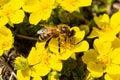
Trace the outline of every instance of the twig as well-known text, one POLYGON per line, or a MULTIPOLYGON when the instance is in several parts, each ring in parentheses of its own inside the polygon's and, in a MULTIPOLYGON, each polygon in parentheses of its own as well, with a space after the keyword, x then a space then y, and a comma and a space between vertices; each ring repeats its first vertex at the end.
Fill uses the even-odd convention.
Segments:
POLYGON ((6 63, 3 57, 0 57, 0 60, 5 66, 6 67, 10 70, 11 74, 10 78, 8 79, 11 80, 12 80, 13 75, 17 80, 17 78, 14 72, 8 64, 9 63, 6 63))
POLYGON ((11 76, 10 76, 9 80, 13 80, 12 79, 13 76, 18 80, 16 74, 13 72, 11 72, 11 76))
POLYGON ((31 37, 19 34, 18 34, 15 36, 22 38, 30 40, 34 40, 37 41, 39 39, 37 38, 31 37))

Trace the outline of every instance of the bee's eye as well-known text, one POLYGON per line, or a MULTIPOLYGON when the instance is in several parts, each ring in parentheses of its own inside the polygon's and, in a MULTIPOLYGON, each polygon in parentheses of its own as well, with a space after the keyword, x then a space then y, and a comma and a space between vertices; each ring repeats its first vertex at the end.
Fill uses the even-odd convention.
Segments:
POLYGON ((73 29, 68 35, 68 37, 71 37, 75 35, 75 31, 73 29))
POLYGON ((64 34, 67 30, 67 27, 62 27, 61 29, 64 34))

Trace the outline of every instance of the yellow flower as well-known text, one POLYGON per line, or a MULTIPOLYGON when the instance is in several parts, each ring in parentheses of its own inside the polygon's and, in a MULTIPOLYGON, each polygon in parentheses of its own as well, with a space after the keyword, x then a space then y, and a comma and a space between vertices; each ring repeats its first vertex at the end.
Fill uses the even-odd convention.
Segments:
POLYGON ((90 6, 92 1, 93 0, 57 0, 57 1, 60 5, 61 7, 62 5, 62 8, 70 12, 77 11, 75 10, 79 9, 79 7, 81 7, 90 6))
POLYGON ((113 41, 116 37, 116 33, 117 35, 120 31, 120 21, 118 20, 120 17, 120 11, 119 11, 115 13, 114 13, 110 19, 109 20, 109 16, 106 14, 99 16, 100 17, 95 16, 94 19, 95 22, 99 28, 99 29, 95 27, 93 29, 91 33, 88 37, 89 38, 99 37, 100 39, 106 41, 106 40, 109 41, 113 41))
POLYGON ((36 43, 36 47, 32 47, 32 48, 29 55, 28 56, 26 60, 18 59, 23 61, 17 62, 17 58, 15 62, 18 67, 20 66, 20 68, 17 68, 20 70, 17 70, 17 75, 19 80, 30 80, 30 77, 33 77, 34 80, 41 80, 40 76, 44 76, 48 74, 51 70, 51 69, 59 71, 61 71, 62 67, 62 63, 56 56, 51 54, 49 51, 45 50, 44 45, 45 47, 45 42, 40 42, 42 43, 36 43), (28 63, 28 64, 23 65, 25 64, 22 63, 28 63), (28 61, 26 62, 22 62, 25 61, 28 61), (19 64, 19 63, 21 62, 21 64, 19 64), (22 64, 22 68, 21 66, 22 64), (24 66, 26 65, 26 67, 24 66))
POLYGON ((14 40, 13 35, 12 37, 12 32, 10 31, 11 30, 6 27, 7 26, 2 26, 1 28, 0 26, 0 38, 1 36, 0 43, 0 56, 4 53, 2 52, 9 50, 11 48, 12 48, 14 40))
POLYGON ((83 62, 87 64, 87 68, 90 72, 93 77, 100 77, 104 74, 102 73, 117 75, 115 74, 120 74, 120 62, 119 57, 120 59, 120 53, 119 55, 120 51, 120 48, 114 48, 113 50, 112 45, 112 43, 110 42, 104 41, 106 42, 99 40, 101 39, 96 39, 94 42, 94 49, 90 49, 84 53, 84 55, 82 57, 83 62))
POLYGON ((23 5, 23 10, 27 12, 31 12, 29 19, 30 23, 36 25, 37 24, 42 20, 47 20, 51 15, 52 9, 56 8, 55 7, 55 0, 27 0, 25 3, 25 5, 23 5))
POLYGON ((23 10, 21 9, 19 8, 21 8, 23 4, 23 0, 16 0, 18 1, 14 0, 11 0, 3 6, 2 7, 0 10, 0 26, 3 26, 7 24, 8 23, 17 24, 22 22, 24 18, 25 15, 23 10))
POLYGON ((89 43, 88 45, 87 41, 83 40, 84 36, 85 36, 85 32, 84 31, 80 31, 78 27, 74 27, 70 29, 75 31, 75 35, 73 37, 69 38, 67 38, 66 42, 65 39, 66 38, 60 37, 60 41, 58 41, 58 38, 52 38, 50 41, 48 47, 49 45, 50 50, 54 53, 62 60, 66 60, 71 56, 73 55, 74 56, 76 55, 73 53, 78 52, 87 51, 89 47, 89 43), (59 45, 60 43, 60 47, 59 45), (60 49, 60 53, 59 51, 60 49))

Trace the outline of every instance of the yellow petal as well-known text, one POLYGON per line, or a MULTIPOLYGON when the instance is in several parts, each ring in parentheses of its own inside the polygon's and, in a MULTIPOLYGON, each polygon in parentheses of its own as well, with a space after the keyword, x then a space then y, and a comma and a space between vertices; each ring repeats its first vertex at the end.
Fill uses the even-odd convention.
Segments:
POLYGON ((102 76, 103 74, 103 66, 94 62, 89 62, 87 66, 87 68, 90 72, 93 77, 97 77, 97 78, 102 76))
POLYGON ((10 0, 10 8, 13 10, 17 10, 21 8, 24 3, 24 0, 10 0))
POLYGON ((67 60, 74 52, 70 50, 66 49, 65 52, 57 54, 57 55, 59 58, 59 59, 63 60, 67 60))
POLYGON ((44 8, 44 13, 42 8, 41 10, 40 8, 40 10, 36 12, 32 12, 30 15, 29 19, 30 23, 36 25, 42 20, 46 20, 50 17, 52 10, 51 8, 49 11, 45 9, 44 8))
POLYGON ((120 80, 120 74, 115 74, 117 75, 111 74, 105 74, 104 78, 106 79, 104 80, 120 80))
POLYGON ((58 38, 52 38, 49 43, 50 44, 48 44, 51 51, 57 54, 58 53, 59 55, 58 48, 59 50, 58 42, 58 38))
POLYGON ((88 37, 86 38, 92 38, 99 37, 100 33, 99 35, 100 31, 101 30, 99 30, 95 27, 93 27, 92 31, 88 37))
POLYGON ((9 19, 5 16, 0 16, 0 27, 1 27, 5 25, 9 22, 9 19))
POLYGON ((91 49, 89 50, 83 53, 85 54, 82 56, 82 61, 87 64, 92 61, 96 61, 97 59, 97 52, 93 49, 91 49))
MULTIPOLYGON (((30 80, 30 75, 28 74, 22 74, 27 72, 24 71, 24 72, 20 70, 17 70, 17 76, 18 80, 30 80)), ((28 72, 29 72, 29 71, 28 70, 28 72)))
POLYGON ((31 76, 33 77, 44 76, 48 74, 50 72, 51 68, 46 64, 43 64, 41 63, 36 65, 32 67, 31 68, 31 72, 32 72, 31 76))
POLYGON ((42 16, 40 12, 34 12, 30 14, 29 20, 30 24, 32 24, 37 25, 39 22, 40 20, 41 22, 42 18, 43 14, 42 16))
POLYGON ((23 20, 25 16, 25 14, 23 10, 16 10, 12 15, 11 13, 10 19, 11 23, 17 24, 23 22, 23 20))
POLYGON ((29 54, 27 59, 29 64, 29 65, 33 65, 38 64, 41 60, 40 53, 38 53, 36 49, 34 48, 36 47, 32 47, 32 48, 29 54))
POLYGON ((110 55, 113 63, 118 64, 120 64, 120 48, 115 48, 117 49, 114 49, 112 53, 110 55))
POLYGON ((40 5, 40 1, 38 0, 26 0, 24 5, 22 7, 24 11, 29 12, 35 12, 39 10, 40 5))
POLYGON ((90 6, 92 2, 92 0, 80 0, 79 2, 79 6, 82 7, 86 6, 90 6))
POLYGON ((93 47, 94 45, 95 50, 101 55, 107 54, 111 49, 111 42, 106 42, 102 41, 99 39, 95 39, 94 42, 93 47))
POLYGON ((45 48, 45 46, 46 42, 37 42, 35 46, 36 46, 37 50, 39 50, 41 53, 45 48))
POLYGON ((10 1, 11 0, 0 0, 0 6, 2 6, 10 1))
POLYGON ((103 32, 99 33, 102 35, 99 36, 99 40, 100 39, 103 41, 112 41, 116 38, 116 34, 119 32, 116 33, 116 30, 115 33, 112 31, 114 30, 107 32, 103 32))
POLYGON ((102 29, 102 28, 104 25, 102 24, 109 24, 109 16, 106 14, 102 15, 98 16, 100 17, 95 16, 94 19, 94 20, 98 27, 102 29))
POLYGON ((71 56, 72 59, 76 60, 77 59, 75 54, 74 52, 71 56))
POLYGON ((111 18, 110 20, 110 24, 114 26, 116 26, 120 25, 120 19, 119 21, 120 17, 120 11, 119 11, 115 13, 114 13, 111 18))
MULTIPOLYGON (((13 38, 11 30, 5 26, 1 26, 0 29, 0 38, 1 36, 0 45, 0 50, 5 51, 10 49, 11 48, 12 48, 14 40, 14 38, 13 38)), ((2 53, 3 53, 3 52, 2 51, 2 53)))
POLYGON ((53 70, 61 71, 62 69, 62 63, 57 56, 53 55, 50 59, 49 61, 50 65, 53 70))
POLYGON ((35 77, 31 80, 42 80, 42 78, 38 76, 39 77, 35 77))
POLYGON ((106 71, 107 73, 112 74, 120 74, 120 65, 114 64, 110 64, 112 65, 107 66, 106 71))
POLYGON ((120 39, 118 38, 117 38, 113 41, 112 42, 112 47, 115 48, 119 48, 120 46, 120 39))
POLYGON ((81 30, 77 27, 72 27, 71 30, 75 30, 75 36, 74 34, 75 39, 75 43, 77 43, 81 41, 81 39, 82 41, 85 35, 85 31, 79 31, 81 30))
POLYGON ((76 44, 74 48, 73 47, 74 52, 80 52, 87 51, 89 49, 89 45, 87 41, 83 41, 78 44, 76 44))

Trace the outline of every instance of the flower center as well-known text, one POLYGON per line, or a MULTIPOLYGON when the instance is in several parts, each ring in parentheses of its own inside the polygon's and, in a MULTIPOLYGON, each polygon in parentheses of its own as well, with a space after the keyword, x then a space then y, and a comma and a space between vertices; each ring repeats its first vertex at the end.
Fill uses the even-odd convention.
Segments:
POLYGON ((109 64, 110 62, 110 58, 106 55, 101 55, 97 57, 98 63, 105 66, 109 64))
POLYGON ((101 29, 105 32, 111 32, 109 31, 113 30, 111 26, 110 25, 110 24, 103 23, 101 29))

